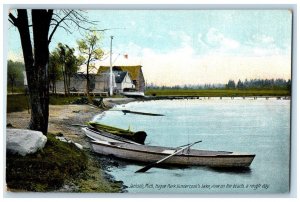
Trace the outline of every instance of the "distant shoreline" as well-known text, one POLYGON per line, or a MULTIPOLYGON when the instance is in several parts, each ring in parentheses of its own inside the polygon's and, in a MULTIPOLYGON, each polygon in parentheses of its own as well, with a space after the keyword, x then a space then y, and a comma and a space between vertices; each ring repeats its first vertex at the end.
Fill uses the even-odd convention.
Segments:
POLYGON ((148 89, 145 94, 148 96, 160 97, 161 96, 175 96, 182 97, 180 96, 195 97, 263 97, 284 97, 291 96, 291 91, 286 89, 247 89, 242 90, 234 89, 148 89))
POLYGON ((291 100, 291 96, 216 96, 212 97, 206 96, 145 96, 144 98, 136 99, 136 101, 146 101, 165 100, 291 100))

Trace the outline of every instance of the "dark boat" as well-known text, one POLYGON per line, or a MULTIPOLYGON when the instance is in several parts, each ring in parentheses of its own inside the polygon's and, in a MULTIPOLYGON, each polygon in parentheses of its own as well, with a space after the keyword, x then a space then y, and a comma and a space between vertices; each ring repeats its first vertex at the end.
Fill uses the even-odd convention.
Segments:
POLYGON ((143 131, 133 132, 129 130, 126 130, 106 125, 98 123, 93 122, 89 122, 87 127, 82 128, 86 135, 92 139, 96 140, 100 140, 118 142, 126 142, 130 141, 130 144, 134 142, 140 144, 144 144, 145 140, 147 136, 146 132, 143 131))

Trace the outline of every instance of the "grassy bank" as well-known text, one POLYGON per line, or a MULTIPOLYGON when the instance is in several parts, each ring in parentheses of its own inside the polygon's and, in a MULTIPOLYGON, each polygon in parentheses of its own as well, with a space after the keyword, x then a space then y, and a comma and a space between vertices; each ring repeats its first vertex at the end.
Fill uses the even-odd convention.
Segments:
POLYGON ((290 96, 291 94, 289 90, 267 90, 263 89, 263 90, 250 89, 245 90, 241 90, 233 89, 235 90, 227 89, 176 89, 150 89, 146 91, 146 95, 151 96, 151 95, 160 96, 189 96, 210 97, 237 97, 258 96, 290 96))
POLYGON ((79 150, 75 145, 62 142, 56 139, 54 135, 50 134, 49 133, 46 145, 43 150, 31 155, 27 155, 24 157, 14 154, 7 153, 6 166, 6 182, 10 191, 23 191, 46 192, 52 191, 73 192, 105 192, 110 193, 122 191, 122 182, 116 182, 105 179, 104 173, 100 172, 101 168, 100 162, 92 155, 88 151, 79 150))
MULTIPOLYGON (((29 96, 25 96, 24 94, 19 94, 15 95, 7 95, 7 111, 8 113, 13 112, 28 110, 29 106, 29 96)), ((81 97, 75 96, 66 97, 64 96, 59 96, 51 95, 50 98, 49 103, 53 105, 62 105, 69 104, 81 97)))
POLYGON ((6 166, 6 180, 8 188, 16 190, 33 191, 48 191, 57 189, 64 184, 65 180, 76 177, 87 168, 88 159, 86 153, 78 149, 75 145, 66 143, 55 139, 54 135, 48 135, 48 139, 44 149, 34 154, 23 156, 7 153, 6 166))

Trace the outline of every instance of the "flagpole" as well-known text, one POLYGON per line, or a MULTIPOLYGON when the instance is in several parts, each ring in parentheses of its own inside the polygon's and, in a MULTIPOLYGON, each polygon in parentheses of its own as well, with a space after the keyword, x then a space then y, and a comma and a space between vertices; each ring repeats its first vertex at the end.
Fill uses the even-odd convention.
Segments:
POLYGON ((110 68, 109 83, 109 95, 112 96, 113 94, 113 83, 112 68, 112 44, 113 36, 111 36, 110 49, 110 68))

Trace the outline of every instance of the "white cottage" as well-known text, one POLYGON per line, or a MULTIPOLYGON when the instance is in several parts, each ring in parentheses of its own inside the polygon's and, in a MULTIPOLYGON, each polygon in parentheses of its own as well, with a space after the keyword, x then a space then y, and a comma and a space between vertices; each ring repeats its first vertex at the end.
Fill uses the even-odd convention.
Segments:
MULTIPOLYGON (((113 89, 115 93, 119 93, 123 92, 123 89, 126 88, 135 88, 135 86, 129 75, 130 74, 126 71, 113 70, 113 76, 112 74, 113 82, 112 80, 113 85, 113 89)), ((97 89, 101 86, 103 91, 109 91, 109 75, 110 75, 109 71, 106 71, 99 74, 99 78, 100 79, 96 80, 96 86, 97 86, 97 82, 99 85, 99 87, 94 87, 97 89), (101 82, 101 85, 100 84, 101 82)))
POLYGON ((113 71, 115 79, 116 87, 117 92, 121 93, 121 91, 122 93, 124 88, 135 88, 135 86, 132 81, 127 71, 113 71))

